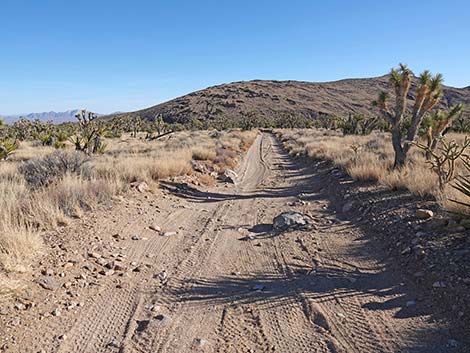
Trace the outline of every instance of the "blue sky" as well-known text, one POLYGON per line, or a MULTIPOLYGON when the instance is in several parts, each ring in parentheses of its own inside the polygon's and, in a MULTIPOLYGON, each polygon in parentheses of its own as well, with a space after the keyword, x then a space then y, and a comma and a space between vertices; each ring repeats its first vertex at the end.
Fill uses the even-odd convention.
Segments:
POLYGON ((404 62, 417 72, 427 69, 444 74, 446 84, 461 87, 470 85, 470 4, 467 0, 431 1, 291 0, 287 1, 203 0, 147 0, 0 0, 0 113, 7 114, 86 108, 99 112, 128 111, 146 107, 214 84, 251 79, 289 79, 311 81, 328 81, 351 77, 365 77, 382 75, 399 62, 404 62))

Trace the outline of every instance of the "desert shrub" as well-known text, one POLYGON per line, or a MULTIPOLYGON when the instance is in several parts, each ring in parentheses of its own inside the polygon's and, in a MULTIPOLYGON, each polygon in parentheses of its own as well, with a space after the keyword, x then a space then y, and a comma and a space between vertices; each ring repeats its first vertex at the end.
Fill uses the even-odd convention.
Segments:
POLYGON ((80 174, 84 171, 84 167, 88 159, 83 153, 77 152, 68 152, 60 150, 43 157, 32 159, 23 163, 18 167, 18 171, 22 174, 27 183, 32 187, 44 187, 64 177, 67 173, 80 174))
POLYGON ((42 247, 42 241, 39 235, 26 228, 19 228, 15 229, 0 229, 0 268, 6 271, 11 272, 9 271, 23 272, 27 271, 30 262, 37 253, 42 247))
POLYGON ((202 146, 198 147, 194 147, 192 150, 192 158, 195 160, 214 160, 216 157, 216 152, 214 147, 206 146, 202 146))

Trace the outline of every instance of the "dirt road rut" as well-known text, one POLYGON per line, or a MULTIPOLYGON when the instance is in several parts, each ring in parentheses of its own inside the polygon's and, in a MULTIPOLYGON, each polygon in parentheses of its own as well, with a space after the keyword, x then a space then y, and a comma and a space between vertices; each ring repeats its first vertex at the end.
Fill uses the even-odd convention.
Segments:
POLYGON ((142 241, 127 240, 122 247, 128 261, 146 264, 142 269, 120 279, 118 286, 111 278, 86 298, 83 307, 72 315, 52 318, 50 324, 31 328, 36 337, 31 345, 22 350, 36 352, 48 346, 46 351, 88 353, 113 352, 333 352, 443 352, 447 349, 439 334, 439 328, 424 315, 416 314, 418 304, 411 303, 412 294, 401 284, 400 275, 385 268, 382 251, 363 231, 335 214, 330 200, 325 193, 327 179, 315 171, 296 165, 282 150, 275 138, 267 133, 259 136, 239 167, 239 183, 227 187, 222 185, 204 191, 170 182, 161 185, 168 198, 160 200, 158 195, 115 208, 100 221, 91 225, 89 231, 130 234, 138 232, 149 239, 142 241), (309 215, 313 225, 312 229, 278 233, 272 232, 271 225, 274 216, 286 210, 296 210, 309 215), (166 237, 156 236, 146 229, 150 222, 156 222, 165 229, 179 229, 178 234, 166 237), (154 212, 155 203, 167 203, 161 213, 154 212))

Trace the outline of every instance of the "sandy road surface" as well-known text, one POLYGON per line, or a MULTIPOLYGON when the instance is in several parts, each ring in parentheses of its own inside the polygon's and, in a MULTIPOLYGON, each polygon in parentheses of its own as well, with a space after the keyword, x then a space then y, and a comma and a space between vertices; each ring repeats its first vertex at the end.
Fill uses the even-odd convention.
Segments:
POLYGON ((405 305, 411 294, 400 282, 400 274, 386 269, 381 250, 361 231, 329 210, 331 201, 323 194, 327 186, 323 176, 294 164, 271 134, 264 134, 255 141, 239 168, 239 183, 227 187, 222 185, 203 191, 172 183, 162 183, 167 199, 151 196, 114 208, 84 230, 90 234, 139 233, 149 239, 140 241, 128 240, 119 245, 127 260, 145 264, 145 268, 119 279, 119 286, 113 278, 106 279, 96 288, 82 291, 79 299, 85 303, 81 309, 44 321, 34 322, 26 328, 18 329, 19 343, 10 351, 95 353, 106 352, 307 352, 447 352, 446 342, 441 338, 438 328, 424 315, 417 315, 415 306, 409 308, 405 305), (314 225, 313 229, 276 234, 270 228, 274 216, 287 209, 308 213, 314 225), (160 224, 164 229, 179 229, 178 234, 165 237, 154 235, 147 227, 151 222, 160 224), (306 203, 299 202, 299 197, 310 201, 306 203))

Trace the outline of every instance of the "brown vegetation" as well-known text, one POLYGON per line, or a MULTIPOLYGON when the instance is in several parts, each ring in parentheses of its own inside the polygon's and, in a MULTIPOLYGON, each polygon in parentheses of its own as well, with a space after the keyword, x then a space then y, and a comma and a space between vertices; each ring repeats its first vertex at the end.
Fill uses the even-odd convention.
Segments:
MULTIPOLYGON (((29 265, 42 246, 40 232, 67 223, 70 217, 80 217, 85 212, 95 209, 98 204, 111 200, 115 195, 128 191, 132 182, 145 182, 152 187, 161 179, 193 174, 192 159, 206 160, 219 166, 220 170, 234 167, 241 152, 245 151, 256 137, 256 132, 212 132, 178 132, 162 140, 152 140, 138 139, 125 135, 119 139, 104 139, 107 146, 105 153, 88 157, 80 152, 73 151, 73 147, 69 146, 64 150, 56 150, 52 147, 37 147, 34 142, 23 142, 15 153, 6 161, 0 162, 0 241, 0 270, 9 271, 26 271, 29 265)), ((199 173, 201 184, 211 185, 215 182, 214 177, 199 173)))
MULTIPOLYGON (((391 141, 391 135, 387 133, 375 132, 367 136, 349 135, 343 136, 339 132, 319 129, 278 130, 278 133, 284 143, 285 148, 293 155, 304 155, 313 159, 321 159, 331 161, 334 165, 343 169, 355 180, 364 181, 377 181, 391 190, 406 189, 419 196, 426 197, 433 197, 449 210, 470 214, 470 209, 464 205, 448 201, 452 199, 464 201, 464 195, 460 194, 450 185, 445 185, 441 191, 438 175, 432 170, 430 164, 426 163, 425 152, 416 147, 410 148, 408 165, 398 170, 393 170, 394 154, 391 141)), ((448 136, 448 140, 453 140, 463 143, 466 135, 453 133, 448 136)), ((457 174, 465 173, 462 163, 456 164, 457 174)))

